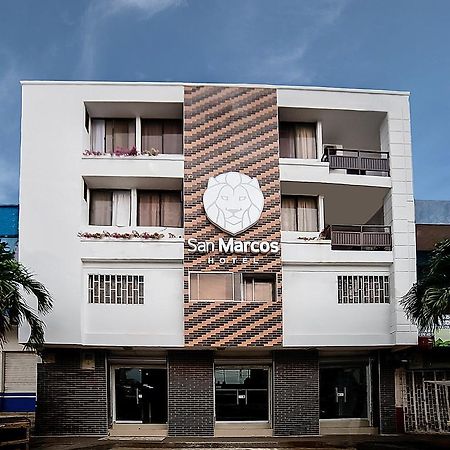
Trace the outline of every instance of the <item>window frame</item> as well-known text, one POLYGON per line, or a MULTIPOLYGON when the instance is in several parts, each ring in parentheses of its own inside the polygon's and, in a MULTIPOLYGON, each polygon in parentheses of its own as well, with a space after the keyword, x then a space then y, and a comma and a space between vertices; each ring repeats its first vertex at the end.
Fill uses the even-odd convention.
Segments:
POLYGON ((184 228, 184 211, 183 190, 174 190, 148 189, 135 189, 136 195, 136 208, 134 216, 135 216, 135 222, 137 227, 141 227, 174 228, 184 228), (152 192, 158 194, 159 202, 159 215, 160 225, 139 225, 139 191, 144 192, 152 192), (171 225, 166 225, 161 223, 162 219, 162 207, 163 209, 162 195, 168 193, 175 193, 179 194, 180 198, 181 210, 181 227, 175 227, 171 225))
POLYGON ((188 271, 188 288, 189 302, 237 302, 240 300, 236 298, 236 277, 234 272, 226 271, 188 271), (197 297, 201 297, 199 296, 200 290, 199 275, 207 275, 209 274, 217 275, 220 274, 227 275, 231 275, 232 285, 233 299, 227 299, 229 300, 221 299, 202 299, 198 298, 196 299, 192 299, 191 292, 191 275, 198 275, 198 290, 197 297))
POLYGON ((142 131, 146 121, 160 122, 161 126, 161 147, 159 155, 184 155, 184 132, 183 119, 173 118, 144 118, 140 117, 140 127, 139 125, 140 133, 139 139, 140 143, 140 149, 141 153, 144 151, 148 151, 151 149, 143 150, 143 141, 144 135, 142 131), (181 128, 181 151, 178 153, 166 153, 165 148, 164 139, 165 129, 168 121, 176 121, 180 122, 181 128))
POLYGON ((262 302, 267 303, 271 302, 272 303, 276 301, 277 297, 277 280, 276 273, 245 272, 240 274, 241 286, 241 302, 250 302, 255 303, 262 302), (255 299, 255 279, 262 281, 267 281, 271 282, 272 286, 272 296, 271 300, 267 301, 265 300, 255 299), (246 299, 246 279, 252 279, 252 299, 246 299))
POLYGON ((101 273, 88 272, 86 277, 87 297, 87 304, 92 305, 145 305, 145 274, 101 273), (136 293, 137 302, 134 302, 134 287, 135 281, 137 286, 137 295, 136 293), (99 283, 97 287, 98 291, 97 296, 95 294, 95 282, 99 283), (126 289, 123 289, 123 283, 125 277, 126 289), (131 296, 128 283, 130 283, 131 276, 131 296), (114 278, 114 291, 112 288, 112 278, 114 278), (116 288, 119 284, 121 287, 120 291, 116 288), (113 302, 112 291, 115 293, 113 302), (107 289, 107 283, 109 283, 109 289, 107 289), (103 288, 101 285, 103 277, 103 288), (119 297, 122 301, 118 302, 119 297), (107 276, 110 279, 107 281, 107 276), (103 295, 100 292, 103 291, 103 295), (98 301, 95 301, 96 297, 98 301), (103 301, 101 300, 103 296, 103 301))
POLYGON ((317 195, 290 194, 281 194, 281 208, 283 211, 283 199, 295 198, 295 229, 283 229, 283 220, 281 220, 281 230, 284 232, 302 233, 315 234, 319 233, 324 227, 323 201, 323 196, 317 195), (314 198, 316 203, 317 219, 317 230, 312 231, 310 230, 299 230, 298 206, 298 202, 300 198, 314 198))
POLYGON ((281 159, 296 160, 318 161, 322 156, 323 152, 322 145, 322 121, 315 121, 311 122, 305 121, 291 121, 279 120, 278 124, 279 136, 279 151, 281 159), (315 135, 315 158, 303 158, 298 156, 298 150, 295 141, 295 127, 298 126, 309 126, 314 129, 315 135), (294 157, 286 156, 281 156, 281 143, 280 139, 282 127, 287 127, 292 134, 294 141, 293 140, 294 150, 294 157))
POLYGON ((356 273, 350 274, 336 274, 336 299, 338 305, 390 305, 391 301, 391 278, 389 274, 383 273, 362 273, 356 273), (364 301, 366 297, 365 295, 365 278, 367 278, 367 297, 368 301, 364 301), (354 282, 358 278, 358 287, 356 290, 354 282), (375 288, 375 284, 378 284, 378 296, 375 288), (383 301, 381 301, 380 291, 383 293, 383 301), (350 296, 350 284, 352 285, 351 289, 352 293, 350 296), (372 278, 372 286, 370 283, 370 278, 372 278), (378 278, 378 282, 374 283, 376 278, 378 278), (380 283, 380 278, 382 278, 382 283, 380 283), (351 279, 351 283, 349 283, 349 279, 351 279), (377 297, 379 301, 375 301, 377 297))
POLYGON ((104 120, 103 141, 103 146, 102 151, 103 155, 114 155, 115 150, 114 139, 114 121, 123 121, 134 122, 134 143, 132 147, 127 149, 130 150, 133 146, 136 150, 137 146, 138 136, 138 127, 137 120, 138 122, 138 117, 99 117, 90 117, 89 124, 89 147, 91 151, 98 151, 98 149, 92 148, 92 137, 91 133, 94 131, 94 127, 92 126, 92 122, 98 120, 104 120), (111 141, 111 152, 107 151, 107 122, 113 121, 111 141))

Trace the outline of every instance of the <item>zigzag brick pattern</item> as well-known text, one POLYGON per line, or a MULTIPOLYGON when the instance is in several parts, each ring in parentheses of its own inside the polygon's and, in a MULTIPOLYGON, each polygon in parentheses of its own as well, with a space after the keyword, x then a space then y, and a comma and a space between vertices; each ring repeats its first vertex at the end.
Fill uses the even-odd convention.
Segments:
MULTIPOLYGON (((228 239, 229 235, 220 230, 208 221, 203 208, 202 197, 210 177, 231 171, 237 171, 258 179, 265 199, 264 210, 257 224, 235 238, 240 240, 281 241, 281 207, 279 172, 278 126, 277 96, 275 89, 204 86, 186 86, 185 90, 184 129, 185 178, 184 187, 185 242, 192 237, 200 241, 211 240, 217 243, 219 236, 228 239)), ((186 244, 184 256, 184 282, 185 296, 184 303, 185 347, 273 347, 282 345, 281 255, 224 255, 217 252, 205 254, 189 253, 186 244), (239 302, 225 301, 221 302, 189 301, 189 275, 191 271, 271 272, 276 274, 277 284, 277 299, 273 302, 239 302), (233 256, 238 260, 232 261, 233 256)))

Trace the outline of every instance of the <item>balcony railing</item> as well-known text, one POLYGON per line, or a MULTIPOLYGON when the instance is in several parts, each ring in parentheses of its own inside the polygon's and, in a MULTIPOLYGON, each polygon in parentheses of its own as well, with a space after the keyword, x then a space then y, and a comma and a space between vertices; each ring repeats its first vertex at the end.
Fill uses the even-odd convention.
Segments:
POLYGON ((331 239, 331 243, 332 249, 341 250, 391 250, 392 246, 391 231, 390 226, 378 225, 331 225, 325 232, 325 237, 331 239))
POLYGON ((325 147, 322 159, 323 162, 329 162, 329 169, 345 169, 349 173, 365 175, 369 172, 375 175, 383 175, 388 176, 390 170, 389 157, 389 153, 387 152, 360 150, 346 149, 338 149, 329 147, 325 147))

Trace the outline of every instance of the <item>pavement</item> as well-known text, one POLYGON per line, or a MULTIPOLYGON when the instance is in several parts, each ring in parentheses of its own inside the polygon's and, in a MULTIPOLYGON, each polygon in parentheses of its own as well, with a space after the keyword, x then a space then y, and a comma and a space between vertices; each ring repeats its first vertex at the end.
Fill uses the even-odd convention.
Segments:
POLYGON ((62 450, 74 450, 85 449, 100 450, 119 449, 123 450, 140 449, 194 449, 198 450, 215 449, 249 449, 253 450, 262 449, 283 449, 308 450, 312 449, 321 450, 450 450, 450 434, 403 434, 405 435, 376 436, 364 435, 342 436, 331 436, 288 438, 217 438, 213 439, 167 438, 160 440, 141 438, 104 438, 82 437, 58 437, 44 438, 36 437, 32 438, 30 448, 35 449, 62 450))

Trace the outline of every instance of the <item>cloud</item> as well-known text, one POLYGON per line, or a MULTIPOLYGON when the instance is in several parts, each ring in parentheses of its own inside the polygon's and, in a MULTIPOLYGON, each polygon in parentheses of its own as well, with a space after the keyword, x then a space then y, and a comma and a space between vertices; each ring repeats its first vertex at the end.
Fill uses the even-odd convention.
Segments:
POLYGON ((141 20, 147 20, 159 13, 170 8, 174 8, 186 4, 186 0, 100 0, 95 2, 91 2, 85 12, 81 20, 81 47, 80 64, 78 72, 84 80, 94 77, 95 71, 95 62, 97 51, 96 43, 98 31, 101 27, 108 19, 118 15, 123 14, 129 11, 134 12, 138 12, 141 20))
POLYGON ((106 8, 107 13, 105 14, 110 15, 120 13, 128 9, 133 10, 131 9, 137 10, 144 15, 146 19, 166 9, 183 5, 185 3, 184 0, 113 0, 108 3, 108 8, 106 8))
POLYGON ((301 26, 295 36, 288 42, 284 39, 268 47, 254 59, 250 59, 245 76, 262 81, 275 80, 279 83, 310 83, 315 79, 315 74, 307 64, 306 57, 308 52, 323 32, 338 21, 351 0, 316 0, 312 2, 307 1, 301 3, 301 26))
POLYGON ((0 204, 8 204, 17 202, 18 182, 18 170, 17 166, 10 163, 3 159, 3 157, 0 157, 0 204))

